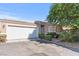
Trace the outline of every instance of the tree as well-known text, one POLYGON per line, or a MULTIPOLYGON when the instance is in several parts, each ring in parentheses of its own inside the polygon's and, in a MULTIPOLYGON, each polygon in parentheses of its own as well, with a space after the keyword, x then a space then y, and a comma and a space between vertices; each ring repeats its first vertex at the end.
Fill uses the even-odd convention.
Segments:
POLYGON ((79 28, 79 4, 75 3, 61 3, 63 4, 59 3, 61 4, 52 4, 51 8, 50 9, 49 14, 47 18, 48 22, 53 23, 57 25, 60 25, 60 27, 65 26, 72 26, 74 28, 79 28))

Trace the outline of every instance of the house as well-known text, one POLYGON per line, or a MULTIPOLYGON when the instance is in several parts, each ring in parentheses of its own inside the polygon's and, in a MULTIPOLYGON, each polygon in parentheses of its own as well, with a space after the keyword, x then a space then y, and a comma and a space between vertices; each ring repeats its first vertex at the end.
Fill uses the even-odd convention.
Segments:
POLYGON ((16 41, 27 40, 28 41, 27 37, 28 38, 29 38, 33 40, 38 40, 35 38, 38 38, 38 33, 41 32, 45 33, 45 34, 49 32, 55 32, 56 30, 56 26, 53 26, 53 24, 49 24, 48 22, 43 22, 39 21, 31 22, 22 21, 12 20, 5 19, 1 19, 0 22, 0 33, 5 33, 7 35, 6 40, 9 41, 16 41))

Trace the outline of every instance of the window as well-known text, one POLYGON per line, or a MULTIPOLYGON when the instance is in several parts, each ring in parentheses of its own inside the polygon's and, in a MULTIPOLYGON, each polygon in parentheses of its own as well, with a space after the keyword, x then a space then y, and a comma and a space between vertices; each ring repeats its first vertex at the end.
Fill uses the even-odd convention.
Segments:
POLYGON ((55 26, 49 26, 48 28, 48 32, 56 32, 55 26))

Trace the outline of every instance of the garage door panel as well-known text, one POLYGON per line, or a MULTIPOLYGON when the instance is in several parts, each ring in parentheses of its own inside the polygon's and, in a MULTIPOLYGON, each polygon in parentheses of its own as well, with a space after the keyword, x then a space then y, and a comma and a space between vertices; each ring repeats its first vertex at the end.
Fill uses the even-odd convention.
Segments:
POLYGON ((7 35, 7 39, 13 39, 26 38, 33 38, 37 37, 37 29, 35 28, 24 28, 16 27, 12 27, 8 26, 6 31, 7 35))

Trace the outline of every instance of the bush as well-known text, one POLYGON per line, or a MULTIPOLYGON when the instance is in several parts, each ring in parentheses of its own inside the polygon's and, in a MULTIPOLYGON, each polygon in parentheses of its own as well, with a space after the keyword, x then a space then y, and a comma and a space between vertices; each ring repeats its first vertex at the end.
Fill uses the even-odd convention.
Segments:
POLYGON ((74 32, 72 33, 73 35, 72 40, 73 38, 75 42, 79 42, 79 31, 74 32))
POLYGON ((61 41, 71 42, 75 42, 79 41, 79 37, 76 32, 68 31, 63 31, 65 32, 61 32, 59 37, 61 41))
POLYGON ((6 40, 6 34, 0 33, 0 42, 5 42, 6 40))
POLYGON ((40 39, 44 39, 45 38, 45 34, 43 33, 39 33, 38 35, 40 39))
POLYGON ((59 37, 61 41, 66 41, 68 39, 67 35, 68 37, 68 33, 66 32, 61 32, 59 37))
POLYGON ((79 37, 76 35, 75 35, 71 38, 74 39, 74 42, 79 42, 79 37))
POLYGON ((52 41, 52 35, 45 35, 45 40, 52 41))
POLYGON ((52 35, 53 33, 52 32, 48 32, 47 35, 52 35))
POLYGON ((58 38, 59 36, 60 35, 54 32, 48 32, 47 35, 52 35, 52 38, 58 38))

